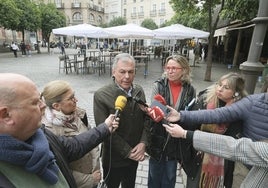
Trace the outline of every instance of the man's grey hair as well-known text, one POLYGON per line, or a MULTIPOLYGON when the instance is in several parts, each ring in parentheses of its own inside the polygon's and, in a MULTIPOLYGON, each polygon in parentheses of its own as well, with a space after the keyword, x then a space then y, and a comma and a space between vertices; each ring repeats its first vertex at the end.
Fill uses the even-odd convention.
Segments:
POLYGON ((112 69, 115 69, 117 65, 119 60, 121 60, 121 62, 125 63, 129 62, 133 62, 133 63, 135 67, 135 61, 134 57, 127 53, 121 53, 117 55, 116 55, 113 62, 112 69))

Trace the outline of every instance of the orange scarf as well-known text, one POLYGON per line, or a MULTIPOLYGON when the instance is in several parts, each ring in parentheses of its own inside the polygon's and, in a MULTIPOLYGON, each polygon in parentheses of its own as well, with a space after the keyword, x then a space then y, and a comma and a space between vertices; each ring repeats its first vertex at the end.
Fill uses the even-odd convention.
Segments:
MULTIPOLYGON (((199 184, 199 188, 223 188, 224 186, 224 159, 210 154, 204 153, 202 165, 200 181, 199 184)), ((227 125, 223 124, 202 124, 201 129, 203 131, 215 133, 220 134, 224 134, 227 128, 227 125)), ((216 108, 214 103, 208 103, 207 105, 207 109, 214 109, 216 108)))

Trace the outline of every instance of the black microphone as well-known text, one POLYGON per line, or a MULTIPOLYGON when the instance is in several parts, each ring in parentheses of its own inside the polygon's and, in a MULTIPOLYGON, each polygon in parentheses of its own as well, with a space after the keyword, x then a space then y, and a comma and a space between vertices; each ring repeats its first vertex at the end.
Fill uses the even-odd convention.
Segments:
POLYGON ((149 107, 145 102, 138 97, 133 97, 133 100, 137 103, 146 107, 149 107))

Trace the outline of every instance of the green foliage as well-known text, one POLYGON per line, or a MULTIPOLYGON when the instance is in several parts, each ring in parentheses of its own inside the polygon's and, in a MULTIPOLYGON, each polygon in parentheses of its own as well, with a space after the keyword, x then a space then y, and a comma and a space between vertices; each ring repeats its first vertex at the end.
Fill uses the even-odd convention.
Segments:
POLYGON ((37 5, 31 1, 29 0, 14 0, 14 1, 19 9, 23 12, 22 13, 19 19, 20 21, 16 30, 24 32, 24 30, 33 31, 37 31, 37 29, 39 29, 41 25, 41 17, 39 9, 37 5))
POLYGON ((175 13, 175 15, 170 21, 171 24, 179 23, 184 25, 190 27, 203 30, 208 30, 208 10, 205 10, 206 2, 202 1, 203 2, 203 6, 201 6, 199 1, 195 0, 196 1, 190 0, 170 0, 171 5, 175 13))
POLYGON ((127 23, 125 18, 121 17, 117 17, 113 19, 109 22, 108 26, 111 27, 117 26, 124 25, 127 23))
POLYGON ((204 80, 209 81, 211 80, 212 54, 213 36, 220 18, 224 19, 228 19, 232 21, 236 20, 247 21, 251 20, 252 18, 256 17, 258 9, 258 5, 259 1, 255 0, 170 0, 171 5, 176 13, 174 17, 173 17, 171 21, 177 23, 175 22, 194 28, 206 30, 210 32, 208 54, 207 63, 207 67, 204 80))
POLYGON ((44 3, 40 4, 41 18, 41 26, 43 37, 44 38, 48 41, 51 33, 52 31, 52 29, 66 26, 66 18, 64 14, 62 12, 58 11, 55 5, 55 4, 50 3, 48 4, 42 4, 44 3))
POLYGON ((152 30, 159 28, 158 27, 155 22, 151 19, 147 19, 143 20, 143 22, 141 24, 141 26, 152 30))
POLYGON ((170 21, 166 21, 159 26, 160 28, 172 25, 173 24, 177 22, 174 21, 173 23, 172 18, 170 21))
POLYGON ((22 11, 18 9, 18 8, 13 0, 0 0, 0 26, 5 27, 3 28, 14 30, 16 29, 18 25, 20 20, 19 19, 21 16, 22 15, 22 11))
POLYGON ((106 23, 102 23, 98 26, 104 28, 106 28, 110 26, 106 23))
POLYGON ((42 3, 38 4, 34 1, 28 0, 0 0, 0 15, 1 13, 0 21, 0 25, 8 29, 20 31, 24 34, 24 30, 33 31, 37 31, 38 29, 42 29, 42 33, 44 37, 47 41, 53 28, 62 27, 66 25, 66 19, 65 15, 56 9, 55 5, 51 3, 47 4, 42 3))
POLYGON ((187 15, 186 14, 180 15, 176 14, 171 20, 170 23, 173 24, 179 23, 180 24, 190 27, 203 30, 208 30, 208 20, 207 15, 205 15, 201 13, 197 14, 195 14, 187 15))
POLYGON ((220 15, 222 19, 237 20, 248 21, 256 17, 258 9, 259 1, 257 0, 170 0, 171 5, 175 12, 175 16, 171 20, 172 23, 179 23, 191 27, 204 30, 209 30, 209 12, 211 12, 212 18, 210 19, 216 18, 221 4, 223 10, 220 10, 220 15))
POLYGON ((252 19, 256 17, 257 15, 258 10, 259 2, 258 0, 226 0, 225 4, 225 8, 222 10, 221 15, 223 18, 227 18, 231 20, 241 20, 242 22, 251 20, 252 19))

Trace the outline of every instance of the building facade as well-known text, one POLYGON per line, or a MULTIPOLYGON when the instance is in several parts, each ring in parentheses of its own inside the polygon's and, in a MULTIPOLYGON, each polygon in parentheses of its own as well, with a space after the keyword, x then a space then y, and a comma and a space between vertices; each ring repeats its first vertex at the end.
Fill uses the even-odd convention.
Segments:
POLYGON ((55 3, 57 9, 61 11, 65 14, 67 22, 66 25, 75 25, 79 24, 86 23, 96 26, 98 26, 103 23, 104 23, 104 0, 45 0, 45 3, 55 3))
MULTIPOLYGON (((134 23, 139 25, 146 19, 150 18, 159 26, 172 18, 174 12, 171 7, 168 0, 44 0, 44 3, 54 3, 58 10, 62 11, 66 17, 67 22, 66 24, 67 26, 80 24, 87 23, 95 26, 99 26, 104 23, 109 23, 113 19, 117 17, 122 17, 126 19, 127 23, 134 23)), ((6 30, 4 28, 0 28, 0 44, 11 43, 11 41, 18 41, 18 42, 22 40, 21 33, 16 31, 6 30)), ((30 33, 26 31, 26 40, 30 40, 30 33)), ((41 40, 41 33, 39 38, 37 39, 41 40)))
POLYGON ((157 0, 159 1, 151 0, 123 0, 123 15, 127 20, 128 23, 134 23, 140 25, 144 19, 148 19, 149 18, 151 19, 159 26, 169 20, 174 16, 174 12, 169 3, 169 0, 157 0))
POLYGON ((123 0, 119 1, 113 0, 105 0, 105 22, 108 23, 114 18, 117 17, 122 17, 126 19, 128 24, 129 23, 134 23, 140 25, 144 19, 151 19, 159 26, 169 20, 174 16, 174 12, 170 4, 169 5, 169 0, 123 0))

